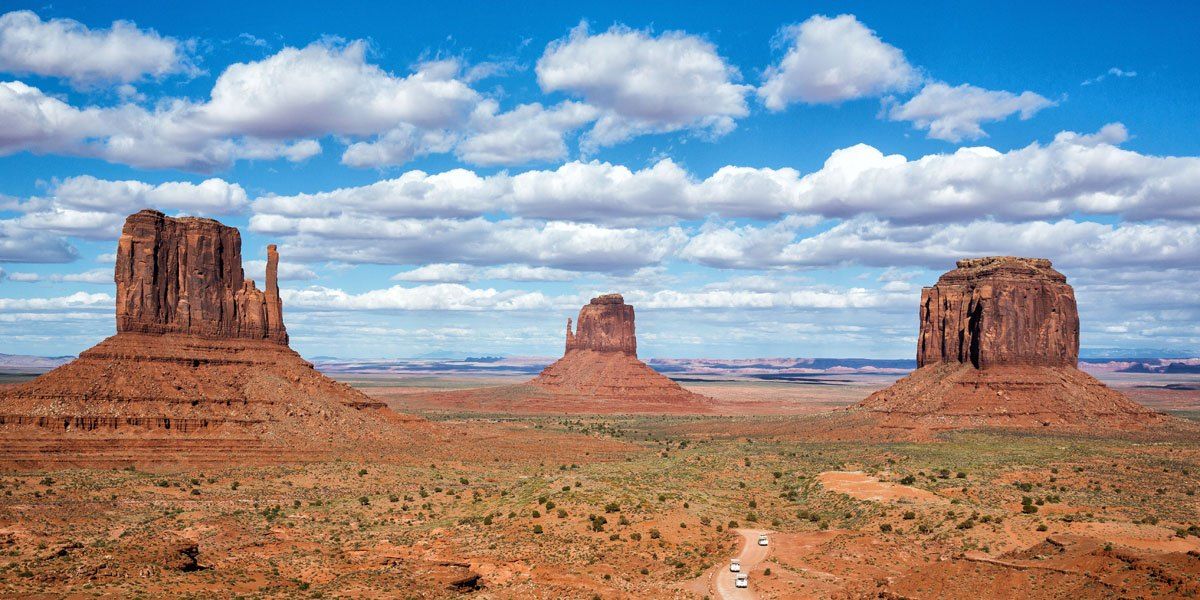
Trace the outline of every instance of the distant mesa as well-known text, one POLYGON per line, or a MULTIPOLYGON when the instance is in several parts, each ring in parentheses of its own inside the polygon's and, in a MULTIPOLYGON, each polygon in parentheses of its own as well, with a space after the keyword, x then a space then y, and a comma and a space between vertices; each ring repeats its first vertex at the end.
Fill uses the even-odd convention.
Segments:
POLYGON ((637 358, 634 307, 625 303, 621 294, 606 294, 593 299, 580 310, 574 330, 568 318, 563 357, 545 368, 533 379, 525 383, 463 390, 409 393, 394 397, 407 405, 438 409, 527 414, 684 414, 713 412, 715 402, 708 397, 688 391, 637 358))
POLYGON ((548 366, 530 384, 552 393, 621 403, 680 404, 707 404, 710 399, 686 390, 677 383, 659 373, 637 358, 634 307, 625 303, 621 294, 606 294, 593 299, 580 309, 575 332, 571 328, 571 320, 567 321, 565 352, 563 358, 548 366))
POLYGON ((1072 426, 1095 427, 1141 427, 1167 418, 1133 402, 1077 368, 1079 352, 1079 320, 1074 293, 1065 276, 1052 268, 1050 260, 1002 256, 961 260, 933 286, 922 289, 917 357, 918 369, 890 387, 871 395, 850 410, 872 413, 884 427, 943 429, 989 426, 1012 427, 1072 426))
MULTIPOLYGON (((289 347, 277 280, 278 252, 269 245, 265 290, 259 290, 243 273, 239 230, 209 219, 168 217, 158 211, 144 210, 128 217, 119 241, 115 268, 117 333, 84 352, 78 358, 27 383, 0 390, 0 423, 6 431, 0 445, 0 462, 20 463, 22 451, 45 455, 46 436, 76 441, 50 445, 65 452, 90 448, 113 458, 153 455, 155 447, 180 447, 181 442, 156 442, 149 438, 203 438, 202 446, 220 455, 263 445, 284 445, 298 452, 380 435, 392 424, 416 418, 397 415, 355 389, 323 376, 289 347), (117 440, 106 446, 95 437, 110 434, 117 440), (120 439, 140 437, 134 446, 120 439)), ((196 449, 188 455, 201 458, 205 452, 196 449)))

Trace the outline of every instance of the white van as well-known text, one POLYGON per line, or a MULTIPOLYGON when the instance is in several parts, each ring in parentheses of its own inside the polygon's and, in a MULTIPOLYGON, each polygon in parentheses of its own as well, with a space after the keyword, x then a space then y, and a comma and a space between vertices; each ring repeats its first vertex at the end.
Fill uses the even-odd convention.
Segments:
POLYGON ((748 575, 744 573, 738 573, 735 578, 735 586, 738 588, 748 588, 748 575))
POLYGON ((737 573, 741 571, 740 559, 735 558, 731 561, 729 569, 732 572, 737 573))
POLYGON ((761 546, 768 546, 768 538, 766 534, 760 534, 759 538, 758 539, 758 545, 761 546))

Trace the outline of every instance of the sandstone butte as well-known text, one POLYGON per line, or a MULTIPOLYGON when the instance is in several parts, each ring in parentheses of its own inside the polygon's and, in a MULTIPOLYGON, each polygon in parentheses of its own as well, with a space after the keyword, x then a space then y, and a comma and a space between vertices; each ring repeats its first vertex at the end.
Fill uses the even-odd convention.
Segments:
POLYGON ((31 381, 0 391, 0 459, 12 465, 60 453, 107 454, 117 463, 125 456, 132 460, 160 450, 186 446, 190 457, 241 451, 271 455, 279 445, 298 451, 384 435, 390 427, 415 418, 395 414, 355 389, 323 376, 289 347, 277 278, 279 256, 274 245, 268 247, 265 290, 260 291, 243 273, 239 230, 209 219, 168 217, 158 211, 144 210, 127 218, 118 245, 115 269, 117 333, 80 354, 79 358, 31 381), (185 443, 189 439, 202 439, 201 445, 185 443))
POLYGON ((634 307, 625 303, 621 294, 606 294, 593 299, 579 311, 576 330, 572 333, 571 320, 567 321, 565 353, 562 358, 545 368, 530 384, 554 394, 594 399, 603 402, 617 402, 635 408, 639 405, 706 405, 712 401, 706 397, 687 391, 678 384, 654 370, 637 358, 634 307))
POLYGON ((1168 418, 1139 405, 1077 368, 1079 349, 1079 320, 1074 293, 1065 276, 1052 268, 1050 260, 1001 256, 959 260, 957 268, 942 275, 934 286, 922 289, 916 371, 849 409, 853 412, 869 413, 877 424, 890 429, 949 429, 969 427, 1030 427, 1139 428, 1168 418))

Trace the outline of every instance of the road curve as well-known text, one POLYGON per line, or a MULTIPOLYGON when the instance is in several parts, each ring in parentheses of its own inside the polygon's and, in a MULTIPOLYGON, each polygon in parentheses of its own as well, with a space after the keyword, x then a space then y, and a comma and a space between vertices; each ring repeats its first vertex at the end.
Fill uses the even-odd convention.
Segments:
MULTIPOLYGON (((755 575, 751 574, 749 588, 740 589, 735 587, 734 580, 735 574, 729 571, 729 561, 724 561, 709 571, 709 589, 714 598, 729 600, 750 600, 758 598, 755 588, 755 575)), ((758 535, 770 533, 766 530, 744 529, 733 530, 741 536, 741 547, 736 557, 741 560, 742 573, 752 573, 769 555, 772 546, 763 547, 758 545, 758 535)))

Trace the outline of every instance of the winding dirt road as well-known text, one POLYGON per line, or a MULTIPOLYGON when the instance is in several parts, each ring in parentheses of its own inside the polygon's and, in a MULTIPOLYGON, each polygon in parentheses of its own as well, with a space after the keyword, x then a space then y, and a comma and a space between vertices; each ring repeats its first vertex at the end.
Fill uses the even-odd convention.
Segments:
MULTIPOLYGON (((710 569, 708 576, 708 587, 714 598, 729 600, 752 600, 759 596, 754 592, 755 583, 754 576, 750 576, 750 587, 742 589, 736 588, 734 582, 735 574, 729 571, 729 562, 725 561, 710 569)), ((735 530, 741 537, 741 549, 736 557, 740 559, 743 573, 752 573, 769 555, 772 546, 758 546, 758 536, 769 532, 765 530, 741 529, 735 530)))

